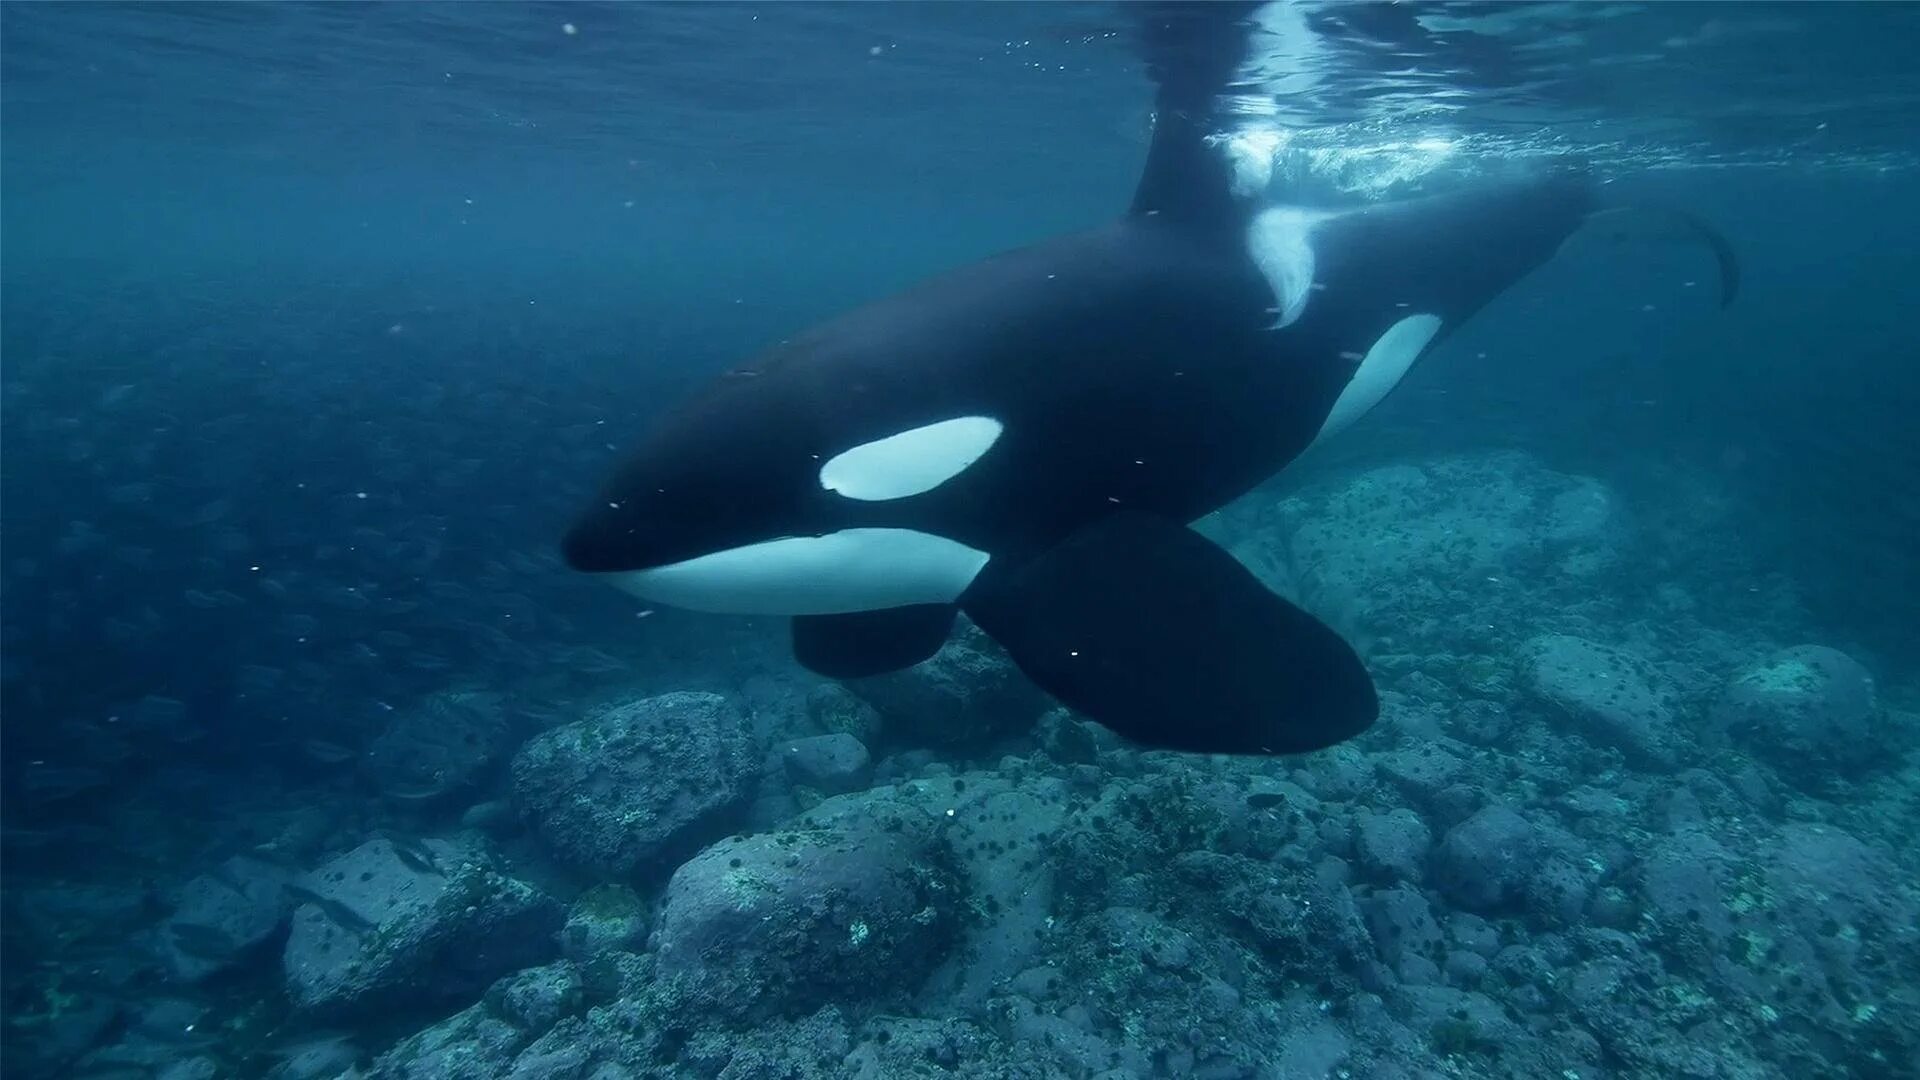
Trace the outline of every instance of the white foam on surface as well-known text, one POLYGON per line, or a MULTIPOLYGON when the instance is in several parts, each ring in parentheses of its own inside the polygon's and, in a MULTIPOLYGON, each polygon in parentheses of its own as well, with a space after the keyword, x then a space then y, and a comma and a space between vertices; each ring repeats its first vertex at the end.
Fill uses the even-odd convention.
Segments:
POLYGON ((1316 262, 1311 236, 1314 226, 1329 216, 1327 212, 1292 206, 1277 206, 1262 211, 1249 222, 1246 239, 1250 256, 1272 289, 1275 299, 1273 329, 1290 326, 1304 314, 1311 291, 1316 262))

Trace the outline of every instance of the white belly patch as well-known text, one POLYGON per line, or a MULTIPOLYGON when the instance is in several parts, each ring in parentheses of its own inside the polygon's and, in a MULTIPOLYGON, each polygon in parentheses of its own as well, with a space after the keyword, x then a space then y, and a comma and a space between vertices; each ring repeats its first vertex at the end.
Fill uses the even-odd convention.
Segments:
POLYGON ((605 575, 618 587, 645 600, 700 611, 734 614, 787 615, 836 614, 956 600, 990 559, 985 553, 948 538, 908 529, 854 528, 820 536, 783 538, 724 550, 656 568, 605 575))

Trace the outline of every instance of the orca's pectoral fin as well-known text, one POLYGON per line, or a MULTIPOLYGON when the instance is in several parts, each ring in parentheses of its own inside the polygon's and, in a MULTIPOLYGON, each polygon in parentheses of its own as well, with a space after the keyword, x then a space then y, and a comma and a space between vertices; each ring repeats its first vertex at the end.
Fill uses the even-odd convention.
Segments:
POLYGON ((792 641, 796 659, 808 669, 829 678, 844 679, 868 677, 906 668, 932 657, 948 639, 958 609, 948 604, 923 604, 867 612, 833 615, 796 616, 792 621, 792 641))
POLYGON ((1002 645, 1031 679, 1064 703, 1130 739, 1155 747, 1189 751, 1257 754, 1303 752, 1342 742, 1367 728, 1377 716, 1378 701, 1370 678, 1355 652, 1325 625, 1271 592, 1226 552, 1176 522, 1129 512, 1092 524, 1037 558, 981 582, 962 602, 969 616, 1002 645))
POLYGON ((1725 236, 1709 223, 1695 214, 1674 208, 1640 204, 1599 210, 1587 216, 1587 225, 1612 231, 1619 239, 1645 239, 1699 244, 1707 248, 1715 259, 1720 283, 1719 304, 1723 309, 1737 297, 1741 281, 1741 271, 1734 249, 1725 236))

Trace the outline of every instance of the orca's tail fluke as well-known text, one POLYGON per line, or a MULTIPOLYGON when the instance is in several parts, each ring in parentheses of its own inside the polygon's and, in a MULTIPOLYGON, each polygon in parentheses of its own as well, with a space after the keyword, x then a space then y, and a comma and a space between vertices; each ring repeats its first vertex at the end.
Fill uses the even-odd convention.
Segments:
POLYGON ((1586 224, 1590 228, 1604 230, 1617 240, 1633 240, 1695 244, 1705 247, 1715 258, 1719 282, 1719 305, 1723 308, 1731 304, 1738 294, 1741 282, 1741 269, 1732 245, 1721 232, 1705 220, 1690 212, 1673 208, 1646 204, 1633 204, 1598 210, 1588 215, 1586 224))

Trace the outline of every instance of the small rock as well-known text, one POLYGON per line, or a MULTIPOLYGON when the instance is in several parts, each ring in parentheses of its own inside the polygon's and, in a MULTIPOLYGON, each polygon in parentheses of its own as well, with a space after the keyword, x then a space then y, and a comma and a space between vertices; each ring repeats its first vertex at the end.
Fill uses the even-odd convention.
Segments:
POLYGON ((1489 803, 1489 795, 1484 790, 1469 783, 1462 782, 1453 784, 1437 792, 1428 808, 1428 816, 1438 829, 1449 829, 1464 821, 1489 803))
POLYGON ((1190 935, 1148 912, 1128 907, 1112 907, 1099 916, 1098 931, 1116 954, 1137 958, 1144 963, 1161 971, 1180 972, 1190 970, 1203 954, 1201 948, 1190 935))
POLYGON ((1614 498, 1604 486, 1587 477, 1572 477, 1572 487, 1552 497, 1542 535, 1549 541, 1565 544, 1595 543, 1604 539, 1617 520, 1614 498))
POLYGON ((1380 774, 1388 779, 1410 800, 1420 805, 1430 805, 1439 793, 1457 781, 1465 771, 1464 763, 1453 755, 1430 744, 1417 749, 1396 751, 1376 757, 1376 766, 1380 774))
POLYGON ((1374 780, 1374 761, 1350 744, 1342 744, 1311 756, 1295 774, 1295 781, 1315 796, 1329 800, 1342 800, 1364 795, 1374 780))
POLYGON ((497 1015, 523 1029, 533 1031, 545 1031, 581 1006, 585 993, 580 976, 572 964, 564 961, 520 971, 501 979, 488 990, 485 1000, 497 1015))
POLYGON ((1432 843, 1431 832, 1419 815, 1410 809, 1398 808, 1383 815, 1362 809, 1355 814, 1359 865, 1379 881, 1419 883, 1432 843))
POLYGON ((1477 985, 1488 971, 1488 960, 1481 955, 1463 950, 1455 950, 1448 953, 1443 971, 1449 984, 1461 987, 1471 987, 1477 985))
POLYGON ((1533 872, 1540 841, 1534 827, 1516 812, 1502 805, 1485 808, 1449 831, 1438 846, 1434 866, 1435 882, 1440 891, 1455 903, 1472 911, 1491 912, 1507 907, 1520 896, 1533 872))
POLYGON ((851 734, 838 733, 804 738, 787 743, 780 750, 788 776, 796 783, 828 795, 845 793, 865 787, 872 776, 872 762, 866 747, 851 734))
POLYGON ((1447 728, 1460 739, 1479 746, 1497 746, 1506 739, 1513 726, 1513 719, 1506 707, 1496 702, 1483 699, 1468 699, 1452 709, 1447 718, 1447 728))
POLYGON ((1588 904, 1588 919, 1594 925, 1601 927, 1619 929, 1631 926, 1638 913, 1629 895, 1619 886, 1608 885, 1596 890, 1588 904))
POLYGON ((864 744, 870 743, 881 733, 882 718, 874 707, 839 683, 824 683, 810 688, 806 698, 806 711, 815 726, 825 734, 848 734, 864 744))
POLYGON ((1447 920, 1447 929, 1450 940, 1461 949, 1489 959, 1498 953, 1501 947, 1501 938, 1498 930, 1488 921, 1470 913, 1455 913, 1447 920))
POLYGON ((480 831, 496 837, 509 834, 519 827, 520 823, 511 803, 503 798, 475 803, 464 812, 460 819, 461 827, 480 831))
POLYGON ((647 906, 633 890, 625 886, 609 884, 588 890, 575 901, 559 934, 562 954, 568 959, 583 962, 610 950, 637 951, 644 947, 649 928, 649 914, 647 906))
POLYGON ((1055 709, 1043 716, 1036 726, 1036 737, 1042 749, 1056 761, 1065 764, 1092 764, 1097 761, 1105 736, 1102 729, 1089 722, 1078 719, 1065 709, 1055 709))
MULTIPOLYGON (((1367 924, 1384 960, 1405 978, 1412 969, 1430 976, 1438 971, 1436 961, 1442 957, 1443 935, 1424 896, 1415 889, 1402 886, 1380 891, 1373 896, 1367 907, 1367 924), (1426 967, 1416 968, 1412 961, 1423 963, 1426 967)), ((1419 981, 1435 981, 1429 977, 1419 981)))
POLYGON ((1590 886, 1586 877, 1565 859, 1552 858, 1539 867, 1526 887, 1530 906, 1563 925, 1579 925, 1587 908, 1590 886))

